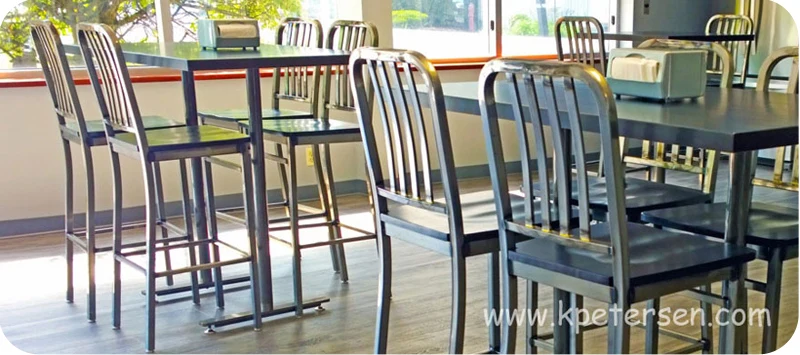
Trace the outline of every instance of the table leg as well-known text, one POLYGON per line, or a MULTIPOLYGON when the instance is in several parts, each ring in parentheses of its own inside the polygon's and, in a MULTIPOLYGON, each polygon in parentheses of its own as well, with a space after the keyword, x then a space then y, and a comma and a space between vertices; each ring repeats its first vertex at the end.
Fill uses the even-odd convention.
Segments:
MULTIPOLYGON (((752 180, 755 170, 756 152, 731 153, 729 162, 730 176, 730 183, 725 226, 725 242, 745 247, 745 238, 748 225, 748 219, 752 195, 752 180)), ((732 342, 731 353, 745 353, 747 349, 747 322, 740 326, 727 326, 720 331, 720 352, 724 354, 724 342, 732 342)), ((738 274, 738 280, 724 282, 723 287, 727 289, 731 287, 735 288, 730 291, 737 296, 734 309, 741 309, 747 312, 747 296, 744 283, 747 271, 745 264, 738 274)), ((727 316, 729 321, 733 317, 727 316)))
POLYGON ((251 145, 254 181, 255 205, 255 227, 257 239, 257 256, 260 281, 259 285, 262 301, 262 311, 267 312, 273 310, 273 298, 271 264, 267 219, 266 182, 265 171, 264 148, 262 125, 262 116, 260 74, 258 68, 248 68, 246 72, 247 100, 248 101, 251 145))
MULTIPOLYGON (((201 158, 194 158, 190 160, 192 180, 192 197, 194 202, 195 230, 194 234, 197 240, 204 240, 208 239, 208 233, 206 216, 205 211, 206 207, 205 204, 203 176, 203 166, 201 158)), ((185 105, 185 120, 187 125, 198 125, 198 122, 194 73, 190 71, 182 71, 182 82, 185 105)), ((210 258, 208 248, 199 248, 199 263, 210 263, 210 258)), ((212 281, 211 270, 200 270, 201 283, 207 283, 212 281)))

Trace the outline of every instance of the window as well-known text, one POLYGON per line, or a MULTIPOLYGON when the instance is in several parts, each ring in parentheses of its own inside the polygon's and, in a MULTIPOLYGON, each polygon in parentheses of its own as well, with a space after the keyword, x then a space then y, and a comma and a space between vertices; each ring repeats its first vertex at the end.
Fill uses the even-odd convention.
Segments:
MULTIPOLYGON (((200 18, 254 18, 259 20, 262 27, 262 40, 268 43, 272 41, 274 29, 282 17, 293 16, 301 16, 319 19, 326 26, 333 22, 336 16, 336 0, 25 0, 19 5, 13 8, 0 25, 0 75, 22 69, 32 69, 38 66, 28 22, 35 19, 50 19, 62 34, 62 41, 66 44, 75 43, 73 28, 80 22, 101 22, 113 27, 122 42, 157 42, 159 33, 165 32, 157 26, 156 2, 169 1, 172 20, 166 25, 171 26, 174 41, 196 41, 196 20, 200 18)), ((82 61, 79 57, 70 59, 75 66, 83 65, 82 61)))
POLYGON ((563 16, 588 16, 597 18, 607 31, 610 27, 610 21, 615 0, 504 0, 502 4, 502 23, 503 27, 502 48, 504 56, 515 55, 540 55, 556 53, 556 44, 554 38, 554 25, 557 19, 563 16))

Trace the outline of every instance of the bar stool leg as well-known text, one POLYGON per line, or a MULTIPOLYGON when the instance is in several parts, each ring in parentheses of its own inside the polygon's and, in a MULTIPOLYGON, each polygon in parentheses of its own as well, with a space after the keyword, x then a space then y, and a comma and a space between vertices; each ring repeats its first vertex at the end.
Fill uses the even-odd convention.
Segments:
MULTIPOLYGON (((332 224, 330 230, 334 239, 342 239, 342 231, 340 218, 338 208, 338 204, 335 186, 335 181, 333 173, 331 157, 329 144, 323 144, 321 150, 324 182, 326 187, 326 192, 327 200, 329 204, 326 210, 328 214, 328 219, 332 224)), ((344 245, 340 243, 335 245, 332 249, 338 260, 338 267, 340 274, 340 280, 345 283, 349 281, 349 276, 347 268, 344 245)))
POLYGON ((157 169, 157 163, 143 162, 143 169, 146 199, 146 251, 147 265, 145 270, 147 282, 145 294, 146 296, 146 327, 145 348, 148 353, 154 351, 155 345, 155 311, 156 306, 155 301, 156 293, 156 254, 155 241, 157 214, 154 174, 157 169))
POLYGON ((739 295, 738 279, 735 278, 732 280, 723 281, 722 296, 727 299, 725 307, 727 312, 721 312, 721 324, 726 324, 720 326, 718 353, 723 354, 734 354, 736 345, 735 340, 736 328, 733 324, 732 319, 732 314, 736 308, 739 295))
MULTIPOLYGON (((327 176, 325 176, 327 170, 322 165, 322 160, 319 145, 312 145, 312 153, 314 164, 314 169, 321 209, 325 215, 325 219, 327 223, 328 235, 329 241, 335 241, 333 221, 334 221, 331 217, 331 201, 328 192, 328 188, 326 185, 329 181, 327 176)), ((339 254, 336 245, 332 244, 329 247, 331 258, 332 267, 335 273, 340 273, 340 268, 339 254)))
POLYGON ((376 219, 377 231, 378 248, 380 264, 379 277, 377 315, 374 349, 375 354, 385 354, 387 350, 388 334, 388 325, 390 312, 391 300, 392 268, 391 241, 390 237, 383 232, 384 228, 382 223, 376 219))
POLYGON ((65 160, 65 244, 66 276, 66 302, 70 303, 74 303, 74 243, 69 239, 68 235, 74 235, 74 193, 73 166, 71 152, 70 142, 62 138, 62 143, 65 160))
POLYGON ((298 212, 298 195, 296 161, 296 150, 294 145, 290 144, 287 149, 287 154, 288 172, 287 177, 289 186, 288 191, 288 209, 289 223, 292 245, 294 290, 295 306, 295 315, 299 317, 303 312, 302 276, 301 267, 301 253, 299 237, 298 212))
MULTIPOLYGON (((526 281, 526 307, 528 312, 536 312, 538 309, 538 283, 530 281, 526 281)), ((538 324, 535 322, 528 322, 526 329, 526 339, 525 343, 526 347, 526 354, 538 354, 538 347, 532 342, 538 335, 538 324)), ((500 316, 499 312, 497 316, 500 316)))
MULTIPOLYGON (((499 279, 500 273, 500 263, 499 252, 495 252, 489 253, 487 260, 488 266, 488 310, 494 314, 499 314, 500 306, 500 283, 499 279)), ((491 323, 488 328, 489 334, 489 352, 496 353, 500 351, 500 338, 501 334, 499 324, 491 323)))
MULTIPOLYGON (((215 242, 219 240, 218 228, 216 214, 215 197, 213 183, 212 165, 208 160, 204 160, 205 178, 204 184, 206 188, 206 210, 209 232, 209 236, 214 242, 212 251, 214 262, 220 262, 220 253, 218 245, 215 242)), ((224 297, 222 270, 220 266, 213 269, 216 304, 219 309, 223 309, 225 304, 224 297)))
MULTIPOLYGON (((194 239, 192 217, 192 210, 193 208, 188 183, 188 177, 186 161, 184 160, 180 160, 179 165, 182 193, 183 214, 184 218, 184 225, 187 236, 187 241, 192 242, 194 239)), ((198 274, 195 270, 190 273, 190 279, 192 290, 192 299, 194 304, 200 304, 200 300, 198 282, 198 274)), ((194 266, 197 265, 195 248, 193 247, 188 248, 190 265, 194 266)))
MULTIPOLYGON (((281 184, 281 190, 283 198, 284 208, 287 218, 290 214, 289 199, 289 184, 287 176, 287 168, 284 164, 278 163, 278 173, 281 184)), ((275 145, 276 156, 283 158, 288 158, 283 153, 283 146, 277 142, 275 145)))
MULTIPOLYGON (((165 207, 162 176, 160 167, 160 163, 153 163, 153 171, 155 182, 155 186, 154 186, 156 198, 158 219, 158 223, 160 226, 162 238, 167 240, 169 237, 169 231, 166 225, 167 219, 165 207)), ((171 258, 169 250, 165 250, 164 253, 165 266, 166 270, 171 270, 172 268, 171 258)), ((166 285, 171 286, 175 283, 172 275, 166 276, 166 285)), ((168 242, 163 245, 168 245, 168 242)))
POLYGON ((243 199, 247 233, 248 237, 250 256, 250 263, 251 299, 254 317, 253 318, 253 327, 255 331, 260 331, 262 324, 262 317, 258 316, 262 313, 260 287, 260 276, 258 271, 257 248, 257 237, 255 227, 254 190, 253 185, 252 162, 250 152, 247 146, 243 148, 242 159, 243 199))
POLYGON ((82 145, 84 165, 86 176, 86 215, 85 230, 88 278, 87 299, 87 318, 89 322, 94 323, 96 319, 96 251, 95 228, 95 196, 94 175, 93 162, 90 148, 82 145))
MULTIPOLYGON (((517 310, 518 306, 518 286, 517 277, 509 273, 509 262, 506 255, 501 252, 502 268, 501 266, 502 280, 503 310, 511 314, 517 310)), ((500 353, 505 354, 511 354, 515 352, 517 329, 517 325, 515 322, 504 315, 500 316, 502 327, 502 345, 500 353)))
POLYGON ((658 313, 660 309, 660 298, 656 298, 647 301, 645 323, 646 321, 645 350, 645 354, 657 354, 658 352, 659 331, 658 318, 658 313))
POLYGON ((767 354, 776 350, 777 344, 777 337, 779 318, 783 264, 785 250, 781 248, 771 248, 769 257, 765 298, 765 308, 767 312, 769 323, 764 325, 763 330, 762 353, 767 354))
POLYGON ((572 330, 570 336, 571 337, 570 344, 571 347, 570 352, 576 354, 583 354, 583 332, 581 328, 582 321, 580 312, 583 308, 584 302, 583 296, 571 292, 570 297, 572 307, 571 316, 574 322, 571 326, 572 330))
POLYGON ((112 328, 116 330, 120 328, 121 320, 121 263, 117 257, 121 255, 122 249, 122 177, 120 168, 119 155, 111 150, 112 173, 113 185, 113 218, 112 223, 113 245, 113 275, 112 308, 112 328))
MULTIPOLYGON (((707 342, 703 350, 703 354, 709 354, 713 353, 713 327, 710 323, 713 316, 713 311, 711 303, 701 301, 700 303, 704 319, 701 320, 701 338, 707 342)), ((708 293, 712 293, 711 284, 699 286, 700 291, 708 293)))
POLYGON ((449 353, 454 354, 459 354, 463 353, 466 304, 466 274, 465 259, 461 253, 459 244, 451 257, 451 263, 452 298, 451 329, 450 338, 449 353))

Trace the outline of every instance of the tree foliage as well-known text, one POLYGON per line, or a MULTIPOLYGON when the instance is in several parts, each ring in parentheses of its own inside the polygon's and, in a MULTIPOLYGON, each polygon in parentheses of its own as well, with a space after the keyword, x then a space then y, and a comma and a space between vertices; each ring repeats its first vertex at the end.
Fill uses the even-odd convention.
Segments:
MULTIPOLYGON (((0 53, 10 58, 13 63, 20 63, 33 54, 29 47, 29 39, 30 35, 28 22, 35 19, 50 19, 62 34, 75 35, 73 30, 80 22, 97 22, 106 24, 112 27, 122 39, 130 31, 135 30, 139 32, 142 41, 147 41, 158 34, 156 22, 154 0, 27 0, 13 9, 0 25, 0 53)), ((282 17, 299 15, 301 8, 301 0, 170 0, 174 27, 185 30, 184 39, 195 37, 194 24, 198 18, 249 18, 258 19, 264 28, 275 28, 282 17)))
POLYGON ((419 11, 415 10, 392 10, 392 19, 393 25, 400 27, 407 28, 415 28, 421 26, 424 21, 428 19, 428 15, 419 11))

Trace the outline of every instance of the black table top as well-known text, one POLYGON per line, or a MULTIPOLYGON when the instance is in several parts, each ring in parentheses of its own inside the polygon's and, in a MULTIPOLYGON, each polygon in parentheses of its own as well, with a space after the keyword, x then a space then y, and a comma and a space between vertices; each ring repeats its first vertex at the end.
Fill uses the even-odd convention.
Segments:
MULTIPOLYGON (((197 43, 190 43, 167 43, 163 47, 157 43, 125 43, 121 44, 126 62, 175 69, 184 71, 259 68, 272 67, 340 65, 348 63, 349 53, 344 51, 324 49, 262 44, 257 51, 252 49, 245 50, 239 49, 202 50, 197 43)), ((65 52, 80 55, 80 48, 76 45, 65 45, 65 52)))
MULTIPOLYGON (((617 99, 619 135, 631 138, 651 140, 730 152, 740 152, 798 144, 798 95, 739 89, 724 89, 708 87, 704 97, 693 100, 665 103, 655 101, 624 97, 617 99)), ((455 82, 443 84, 447 111, 480 115, 477 82, 455 82)), ((576 84, 584 129, 593 132, 599 132, 596 103, 583 99, 589 97, 589 92, 582 84, 576 84)), ((506 84, 498 84, 497 97, 499 117, 506 119, 514 118, 511 106, 512 89, 506 84)), ((564 127, 568 126, 565 110, 560 116, 564 127)), ((422 95, 421 101, 427 105, 427 95, 422 95)), ((559 104, 559 108, 564 108, 565 104, 559 104)))
POLYGON ((702 41, 710 42, 731 41, 754 41, 755 35, 728 35, 706 34, 705 32, 697 31, 692 32, 680 31, 612 31, 610 32, 605 32, 604 36, 606 40, 628 41, 643 41, 649 39, 668 39, 679 40, 702 41))

